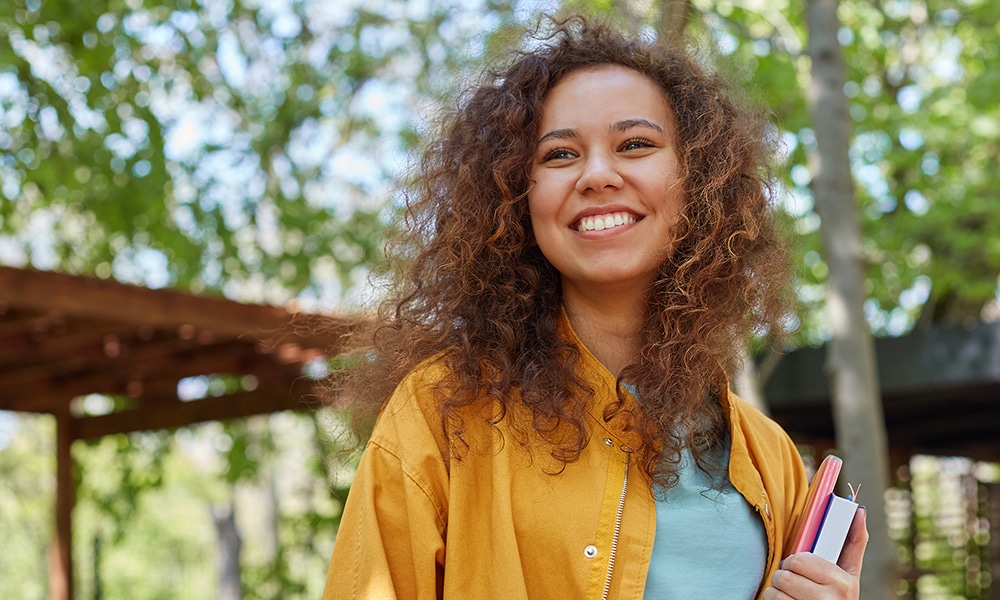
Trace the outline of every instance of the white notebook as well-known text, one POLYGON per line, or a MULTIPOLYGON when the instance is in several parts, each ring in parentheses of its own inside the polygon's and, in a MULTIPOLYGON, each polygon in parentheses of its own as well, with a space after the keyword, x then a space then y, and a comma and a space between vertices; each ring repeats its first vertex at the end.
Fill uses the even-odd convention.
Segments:
POLYGON ((825 514, 817 535, 812 552, 834 563, 838 561, 856 512, 859 505, 853 501, 830 493, 830 495, 825 514))

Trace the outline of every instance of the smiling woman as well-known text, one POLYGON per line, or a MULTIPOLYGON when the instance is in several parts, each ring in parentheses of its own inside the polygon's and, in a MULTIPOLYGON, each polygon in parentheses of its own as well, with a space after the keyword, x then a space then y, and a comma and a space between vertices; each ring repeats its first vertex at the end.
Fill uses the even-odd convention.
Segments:
POLYGON ((396 286, 355 356, 353 369, 329 383, 333 400, 352 408, 360 420, 377 419, 342 516, 324 598, 716 598, 855 598, 866 538, 863 515, 838 566, 808 554, 786 558, 792 521, 803 506, 807 480, 795 447, 779 426, 729 392, 725 373, 748 332, 772 326, 781 314, 785 264, 767 204, 767 163, 772 148, 763 119, 734 101, 732 89, 682 50, 631 38, 602 25, 571 18, 534 43, 465 96, 423 155, 398 252, 396 286))
MULTIPOLYGON (((674 118, 660 86, 635 70, 609 65, 577 70, 555 85, 547 96, 540 124, 541 136, 531 169, 532 186, 528 194, 531 227, 540 250, 560 274, 563 306, 571 316, 583 317, 586 304, 604 314, 591 316, 608 325, 607 314, 623 323, 640 324, 645 311, 646 293, 673 247, 672 232, 684 205, 680 189, 674 118)), ((632 356, 613 357, 597 354, 597 358, 615 373, 631 362, 632 356)), ((576 330, 588 343, 579 323, 576 330)))

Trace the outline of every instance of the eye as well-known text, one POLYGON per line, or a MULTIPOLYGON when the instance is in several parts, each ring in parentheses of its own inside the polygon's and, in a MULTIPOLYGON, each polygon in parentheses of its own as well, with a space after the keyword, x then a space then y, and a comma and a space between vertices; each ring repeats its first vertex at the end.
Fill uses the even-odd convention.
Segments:
POLYGON ((577 155, 567 148, 556 148, 546 152, 542 158, 542 162, 547 162, 553 160, 557 160, 574 158, 577 155))
POLYGON ((649 140, 642 138, 631 138, 623 143, 620 147, 618 151, 627 151, 645 148, 655 147, 655 144, 649 140))

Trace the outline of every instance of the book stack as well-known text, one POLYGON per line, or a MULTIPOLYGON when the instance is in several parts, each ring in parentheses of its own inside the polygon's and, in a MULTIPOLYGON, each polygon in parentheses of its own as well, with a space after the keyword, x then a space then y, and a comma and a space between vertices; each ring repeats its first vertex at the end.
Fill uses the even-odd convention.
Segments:
POLYGON ((846 498, 838 496, 833 491, 842 466, 842 459, 830 454, 825 458, 810 485, 806 500, 806 507, 796 523, 795 529, 794 544, 790 553, 810 552, 836 563, 839 558, 858 507, 855 490, 846 498))

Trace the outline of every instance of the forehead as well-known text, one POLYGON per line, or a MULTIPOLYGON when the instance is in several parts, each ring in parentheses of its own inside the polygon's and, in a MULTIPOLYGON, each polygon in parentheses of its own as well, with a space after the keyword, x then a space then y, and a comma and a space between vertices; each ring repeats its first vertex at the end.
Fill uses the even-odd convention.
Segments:
POLYGON ((559 118, 596 119, 603 118, 658 117, 667 121, 662 125, 671 125, 672 117, 667 94, 657 82, 638 71, 619 65, 600 65, 576 70, 566 75, 551 88, 542 105, 542 123, 559 118))

